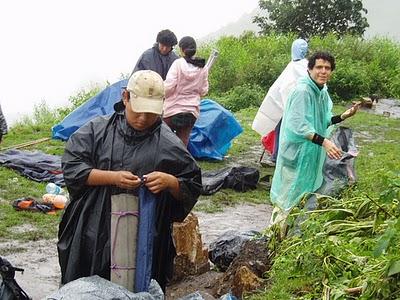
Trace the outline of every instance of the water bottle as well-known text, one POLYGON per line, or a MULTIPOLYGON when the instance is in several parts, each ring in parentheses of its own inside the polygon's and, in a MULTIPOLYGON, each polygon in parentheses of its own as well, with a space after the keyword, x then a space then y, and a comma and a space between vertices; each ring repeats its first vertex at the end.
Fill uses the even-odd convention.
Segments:
POLYGON ((46 190, 48 194, 59 195, 59 194, 63 194, 63 191, 61 187, 53 183, 48 183, 46 186, 46 190))

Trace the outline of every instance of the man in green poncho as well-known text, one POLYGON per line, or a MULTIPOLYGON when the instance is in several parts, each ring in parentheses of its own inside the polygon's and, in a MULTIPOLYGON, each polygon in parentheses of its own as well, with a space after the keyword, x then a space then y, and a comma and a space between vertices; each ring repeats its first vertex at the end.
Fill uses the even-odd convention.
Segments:
MULTIPOLYGON (((281 217, 287 214, 293 207, 297 205, 303 196, 307 193, 316 191, 323 184, 322 169, 326 155, 333 159, 339 159, 342 151, 332 142, 326 138, 329 132, 329 126, 340 122, 356 113, 358 106, 354 106, 340 115, 332 116, 331 110, 333 105, 327 90, 326 84, 335 68, 335 58, 327 52, 318 52, 309 57, 308 68, 308 76, 300 78, 289 98, 284 112, 280 137, 279 152, 270 194, 272 203, 276 206, 275 210, 282 212, 281 217)), ((272 221, 277 222, 276 216, 273 212, 272 221)))

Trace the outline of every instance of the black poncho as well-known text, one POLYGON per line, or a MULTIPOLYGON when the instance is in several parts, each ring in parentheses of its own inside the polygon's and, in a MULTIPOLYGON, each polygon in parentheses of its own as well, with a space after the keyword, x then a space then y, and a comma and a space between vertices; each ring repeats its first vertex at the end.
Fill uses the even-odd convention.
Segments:
POLYGON ((164 290, 167 280, 172 274, 172 266, 175 253, 171 235, 172 222, 182 222, 196 202, 201 189, 201 172, 195 161, 175 134, 160 120, 145 133, 141 133, 134 130, 127 124, 123 113, 116 113, 109 117, 99 117, 91 121, 82 127, 71 136, 66 146, 62 160, 65 182, 70 194, 71 202, 67 207, 60 223, 59 232, 58 250, 63 284, 81 277, 90 276, 96 274, 106 279, 110 279, 110 227, 111 195, 120 193, 133 192, 109 186, 89 186, 85 185, 90 172, 94 168, 104 170, 127 170, 139 176, 155 171, 165 172, 176 176, 179 181, 182 197, 179 201, 175 199, 167 191, 161 192, 156 211, 156 235, 154 239, 152 277, 157 280, 164 290))

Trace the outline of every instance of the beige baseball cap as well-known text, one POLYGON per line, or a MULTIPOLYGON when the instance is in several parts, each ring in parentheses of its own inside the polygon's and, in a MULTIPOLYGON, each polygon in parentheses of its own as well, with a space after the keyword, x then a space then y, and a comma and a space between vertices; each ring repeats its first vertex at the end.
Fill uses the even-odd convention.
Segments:
POLYGON ((126 88, 130 95, 130 102, 132 110, 139 113, 145 112, 152 113, 160 115, 162 114, 164 97, 164 85, 162 77, 157 73, 153 71, 149 70, 143 70, 133 73, 129 80, 126 88))

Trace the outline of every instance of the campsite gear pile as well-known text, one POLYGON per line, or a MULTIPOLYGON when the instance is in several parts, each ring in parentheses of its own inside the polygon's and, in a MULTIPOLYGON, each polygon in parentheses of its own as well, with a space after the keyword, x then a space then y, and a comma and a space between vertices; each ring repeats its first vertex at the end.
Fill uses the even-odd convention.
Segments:
POLYGON ((12 204, 15 210, 20 211, 22 210, 29 211, 47 213, 54 214, 57 209, 64 209, 67 203, 68 199, 63 190, 60 186, 56 185, 53 183, 49 183, 46 187, 47 193, 42 196, 42 201, 37 200, 31 197, 25 197, 14 200, 12 204))
POLYGON ((41 203, 35 199, 30 197, 23 197, 25 198, 20 198, 13 201, 12 204, 13 208, 18 211, 30 211, 35 212, 50 213, 54 213, 54 209, 53 205, 49 204, 45 204, 41 203))
POLYGON ((64 209, 68 200, 65 194, 65 191, 59 186, 53 183, 48 183, 46 186, 46 191, 47 193, 42 196, 42 200, 44 204, 48 204, 52 205, 56 209, 64 209))
POLYGON ((23 289, 19 286, 14 277, 16 271, 23 273, 24 269, 18 268, 13 266, 9 261, 4 258, 0 257, 0 300, 16 300, 14 299, 22 300, 32 300, 23 289))

